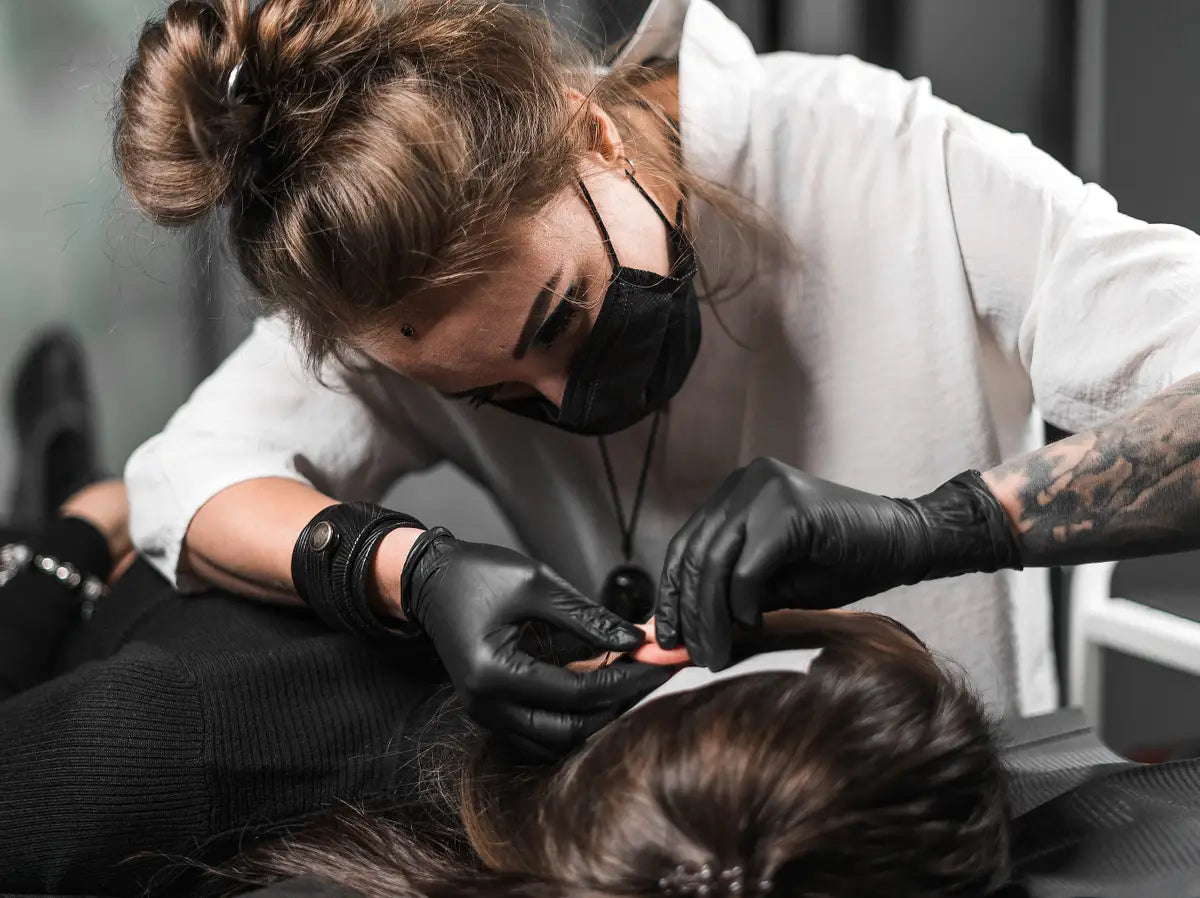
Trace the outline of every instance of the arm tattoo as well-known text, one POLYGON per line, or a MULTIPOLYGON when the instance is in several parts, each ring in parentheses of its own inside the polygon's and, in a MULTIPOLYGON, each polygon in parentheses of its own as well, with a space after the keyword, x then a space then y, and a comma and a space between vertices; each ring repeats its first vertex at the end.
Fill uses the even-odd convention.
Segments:
POLYGON ((1139 407, 1094 430, 1069 437, 997 467, 985 475, 990 487, 1009 513, 1021 543, 1023 560, 1030 565, 1070 564, 1157 554, 1200 548, 1200 376, 1178 382, 1139 407))

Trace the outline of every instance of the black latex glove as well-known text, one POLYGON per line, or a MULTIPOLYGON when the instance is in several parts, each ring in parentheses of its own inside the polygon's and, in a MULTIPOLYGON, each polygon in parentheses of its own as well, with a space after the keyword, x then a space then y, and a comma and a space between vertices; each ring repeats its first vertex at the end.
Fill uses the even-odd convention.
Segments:
POLYGON ((423 532, 414 545, 404 567, 401 587, 404 612, 430 637, 467 713, 480 723, 506 736, 520 751, 542 760, 560 755, 616 717, 624 709, 671 677, 673 669, 636 663, 615 664, 583 674, 535 659, 519 646, 526 623, 536 621, 561 629, 595 647, 597 656, 605 651, 632 651, 645 641, 639 629, 582 595, 549 568, 506 548, 458 540, 442 527, 423 532))
POLYGON ((683 525, 668 547, 655 611, 656 639, 666 650, 685 644, 694 663, 717 670, 729 664, 734 624, 757 629, 763 612, 788 608, 834 608, 902 585, 959 574, 1021 567, 1018 546, 1005 512, 976 471, 964 472, 924 497, 912 500, 887 498, 829 482, 764 457, 731 475, 713 497, 683 525))

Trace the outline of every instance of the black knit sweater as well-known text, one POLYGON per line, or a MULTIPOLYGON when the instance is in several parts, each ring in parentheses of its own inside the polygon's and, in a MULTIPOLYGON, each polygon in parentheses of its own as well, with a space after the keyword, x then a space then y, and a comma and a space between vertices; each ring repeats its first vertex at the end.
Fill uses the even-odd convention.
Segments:
MULTIPOLYGON (((384 805, 412 790, 405 762, 406 722, 444 680, 444 674, 419 640, 404 657, 328 632, 308 611, 262 605, 223 594, 180 597, 145 564, 135 564, 87 623, 80 622, 75 600, 42 573, 24 572, 0 589, 0 892, 127 895, 147 888, 181 895, 197 869, 181 859, 220 863, 258 837, 297 827, 343 802, 384 805)), ((89 570, 105 569, 108 555, 97 534, 81 522, 58 522, 37 540, 37 548, 89 570)))

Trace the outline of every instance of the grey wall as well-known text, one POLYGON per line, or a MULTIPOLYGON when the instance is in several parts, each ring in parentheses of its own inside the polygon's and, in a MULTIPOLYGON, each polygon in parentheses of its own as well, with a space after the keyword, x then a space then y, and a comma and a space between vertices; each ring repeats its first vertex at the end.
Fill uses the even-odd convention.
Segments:
MULTIPOLYGON (((1095 133, 1101 144, 1092 153, 1102 172, 1102 182, 1114 193, 1124 211, 1141 218, 1200 228, 1200 179, 1196 175, 1200 151, 1200 117, 1196 113, 1196 95, 1200 85, 1200 4, 1183 0, 1105 0, 1103 113, 1095 133)), ((1108 651, 1106 663, 1104 732, 1115 748, 1126 752, 1140 746, 1161 746, 1183 743, 1189 754, 1200 754, 1200 680, 1108 651)), ((1200 555, 1193 554, 1129 563, 1119 567, 1115 587, 1118 594, 1200 620, 1200 555)))
MULTIPOLYGON (((113 471, 142 439, 154 432, 188 391, 192 372, 178 362, 194 345, 194 330, 180 308, 190 289, 184 266, 188 243, 147 226, 122 200, 109 162, 107 117, 112 90, 141 20, 159 4, 146 0, 9 0, 0 4, 0 236, 0 402, 7 412, 7 389, 15 357, 30 334, 47 325, 67 321, 81 334, 91 355, 100 407, 104 460, 113 471)), ((4 508, 13 474, 14 456, 8 414, 0 418, 0 509, 4 508)))

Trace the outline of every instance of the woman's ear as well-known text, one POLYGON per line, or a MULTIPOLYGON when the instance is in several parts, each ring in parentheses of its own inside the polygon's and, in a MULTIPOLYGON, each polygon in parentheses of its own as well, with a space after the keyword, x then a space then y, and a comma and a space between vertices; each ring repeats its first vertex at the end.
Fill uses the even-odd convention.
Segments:
POLYGON ((585 126, 588 131, 588 150, 599 154, 605 163, 616 163, 624 159, 626 155, 623 138, 612 117, 598 105, 588 99, 586 95, 574 88, 567 88, 566 93, 568 104, 577 108, 585 118, 585 126))

